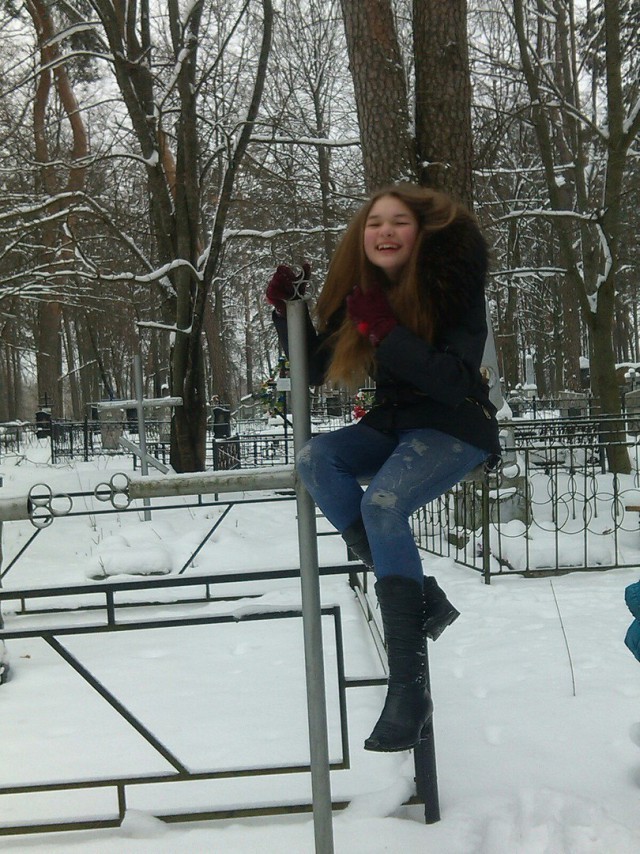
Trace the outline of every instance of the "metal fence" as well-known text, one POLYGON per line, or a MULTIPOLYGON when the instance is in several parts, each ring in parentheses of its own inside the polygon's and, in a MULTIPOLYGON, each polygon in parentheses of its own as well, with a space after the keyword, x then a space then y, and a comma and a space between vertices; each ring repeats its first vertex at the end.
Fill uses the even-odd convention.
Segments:
POLYGON ((415 537, 422 548, 453 559, 482 573, 487 581, 493 576, 515 573, 526 575, 555 574, 578 570, 601 570, 640 564, 640 457, 638 440, 629 439, 618 443, 630 455, 630 474, 617 474, 609 471, 606 453, 615 432, 615 421, 585 419, 581 422, 545 422, 542 430, 535 429, 529 424, 514 426, 510 445, 505 448, 505 463, 499 472, 489 475, 485 483, 463 483, 416 513, 413 521, 415 537))
MULTIPOLYGON (((108 426, 111 433, 109 442, 105 442, 104 425, 88 420, 81 422, 52 421, 44 431, 41 425, 23 424, 0 430, 0 456, 24 452, 36 442, 45 440, 50 446, 52 464, 74 459, 87 461, 103 456, 132 456, 134 470, 138 464, 137 458, 126 448, 118 445, 114 435, 135 443, 139 440, 137 429, 129 421, 113 422, 108 426)), ((255 430, 223 438, 216 436, 220 431, 213 424, 208 430, 206 448, 206 466, 213 469, 256 468, 293 463, 293 435, 291 429, 264 431, 264 425, 255 424, 255 430), (262 425, 262 432, 257 428, 262 425)), ((170 462, 170 445, 166 422, 145 421, 147 453, 166 465, 170 462)), ((327 430, 339 426, 330 422, 316 425, 316 429, 327 430)))
POLYGON ((20 453, 34 441, 36 440, 36 435, 38 428, 36 424, 17 422, 0 424, 0 457, 11 453, 20 453))
MULTIPOLYGON (((206 468, 223 469, 288 464, 293 458, 293 432, 290 412, 286 410, 268 413, 262 400, 241 404, 234 412, 226 405, 212 406, 207 428, 206 453, 206 468)), ((50 442, 52 464, 72 459, 87 461, 99 456, 131 455, 131 450, 119 445, 119 439, 138 442, 137 412, 123 407, 118 418, 103 412, 99 419, 96 412, 80 421, 53 419, 45 412, 39 412, 35 422, 12 422, 0 425, 0 454, 23 453, 36 439, 50 442)), ((353 399, 345 391, 326 394, 312 394, 311 399, 311 418, 314 431, 336 429, 352 421, 353 399)), ((169 463, 170 447, 170 421, 166 417, 145 419, 147 452, 165 464, 169 463)))
MULTIPOLYGON (((558 418, 595 417, 601 413, 600 400, 587 392, 581 392, 572 393, 566 392, 554 397, 545 397, 529 396, 525 394, 513 393, 508 396, 507 401, 515 418, 530 418, 534 419, 547 417, 558 418)), ((620 398, 623 405, 624 405, 624 398, 620 398)))
MULTIPOLYGON (((167 807, 159 790, 166 784, 195 784, 208 781, 313 772, 313 753, 294 764, 262 764, 259 760, 246 767, 205 767, 194 771, 175 751, 168 748, 141 715, 133 713, 117 692, 110 690, 67 644, 77 637, 198 626, 211 629, 226 624, 236 625, 269 620, 299 620, 304 616, 300 610, 236 610, 237 598, 256 597, 255 583, 300 578, 299 568, 217 572, 202 575, 184 574, 198 552, 226 517, 226 512, 217 518, 204 539, 179 572, 170 577, 86 582, 74 585, 2 589, 1 580, 13 567, 33 539, 48 526, 36 528, 33 536, 0 575, 0 609, 6 605, 11 615, 4 626, 0 619, 0 641, 34 638, 49 646, 120 718, 124 726, 141 738, 166 766, 161 772, 147 767, 125 773, 105 773, 71 778, 62 771, 43 780, 20 779, 0 785, 0 798, 28 798, 29 816, 0 823, 0 836, 9 835, 119 826, 135 793, 142 789, 148 798, 157 789, 160 806, 153 811, 166 822, 312 811, 315 803, 304 794, 294 802, 290 799, 232 807, 167 807), (72 794, 65 804, 65 816, 54 818, 40 796, 72 794), (88 810, 73 793, 100 793, 100 816, 88 810), (249 583, 250 593, 240 592, 239 585, 249 583), (235 587, 232 595, 224 591, 231 583, 235 587)), ((337 731, 333 731, 334 753, 337 741, 340 749, 328 767, 334 772, 350 771, 350 746, 347 716, 347 696, 354 688, 386 685, 386 678, 377 667, 369 674, 348 676, 344 661, 347 643, 339 604, 322 608, 323 636, 335 651, 329 683, 333 693, 332 704, 337 710, 337 731)), ((429 737, 421 742, 414 755, 416 794, 406 802, 423 804, 426 823, 439 819, 433 736, 432 728, 429 737)), ((98 490, 69 494, 63 513, 55 514, 52 504, 57 496, 48 495, 52 514, 67 517, 110 513, 139 512, 139 506, 96 509, 103 501, 98 490), (76 508, 72 499, 83 499, 76 508)), ((366 599, 367 581, 361 581, 361 564, 347 563, 321 567, 320 576, 345 577, 356 594, 375 639, 373 609, 366 599)), ((208 501, 205 506, 227 505, 227 510, 238 504, 287 501, 291 498, 262 496, 258 499, 208 501)), ((158 505, 153 512, 202 505, 202 496, 192 496, 191 503, 158 505)), ((331 809, 342 809, 349 804, 344 798, 332 800, 331 809)), ((47 490, 42 483, 34 487, 33 502, 47 490)), ((65 524, 60 517, 54 524, 65 524)), ((265 474, 255 473, 256 480, 265 474)))
MULTIPOLYGON (((491 475, 486 483, 463 483, 414 515, 413 524, 419 546, 440 555, 446 555, 484 574, 486 579, 508 573, 535 574, 638 565, 640 561, 640 512, 631 508, 640 506, 639 426, 634 414, 622 420, 609 417, 587 417, 528 419, 515 420, 505 431, 505 462, 500 473, 491 475), (607 449, 616 443, 627 448, 631 463, 631 475, 616 475, 608 470, 607 449), (625 441, 619 441, 621 426, 625 441)), ((221 470, 265 468, 293 463, 293 437, 289 428, 226 438, 208 437, 207 466, 221 470)), ((85 459, 104 452, 99 428, 88 422, 79 425, 53 423, 50 438, 56 449, 54 462, 69 456, 85 459)), ((0 434, 0 449, 24 449, 37 435, 36 425, 14 425, 0 434)), ((169 443, 161 438, 167 422, 148 423, 148 451, 164 463, 169 462, 169 443)), ((313 430, 334 428, 337 424, 317 421, 313 430)), ((123 435, 137 436, 123 423, 123 435)))
MULTIPOLYGON (((417 543, 429 552, 450 557, 484 575, 485 580, 514 573, 528 576, 551 575, 577 570, 592 571, 640 564, 640 442, 632 437, 617 443, 629 453, 630 474, 610 472, 606 453, 620 433, 618 420, 581 418, 518 422, 506 429, 504 466, 484 479, 464 482, 415 514, 413 522, 417 543)), ((181 573, 171 579, 79 585, 77 591, 66 588, 64 597, 103 594, 105 619, 80 628, 57 622, 55 602, 61 590, 26 589, 0 590, 0 603, 14 601, 16 618, 36 614, 38 606, 47 616, 46 625, 22 629, 14 619, 0 631, 0 638, 40 637, 54 649, 154 747, 154 736, 93 678, 92 674, 65 651, 63 637, 81 632, 129 631, 160 626, 180 626, 199 621, 214 624, 236 617, 204 616, 200 607, 192 614, 157 618, 147 613, 136 623, 132 608, 152 604, 126 601, 127 589, 201 585, 205 602, 211 601, 210 588, 230 579, 225 576, 188 577, 181 573)), ((82 780, 0 786, 0 797, 85 787, 115 790, 117 802, 115 814, 104 821, 72 820, 66 827, 88 827, 120 824, 126 805, 127 794, 138 785, 195 780, 194 776, 176 757, 164 755, 171 767, 168 774, 107 777, 89 782, 82 780)), ((288 436, 269 435, 214 440, 220 468, 255 468, 292 462, 288 436)), ((325 619, 333 618, 339 662, 338 701, 342 712, 346 689, 366 682, 346 679, 342 670, 341 622, 338 610, 323 610, 325 619)), ((33 822, 0 828, 0 834, 59 829, 61 825, 33 822)), ((349 767, 346 717, 341 716, 340 735, 343 751, 336 769, 349 767)), ((272 769, 240 769, 239 775, 291 772, 289 766, 272 769)), ((200 779, 216 779, 227 772, 212 767, 199 775, 200 779)), ((351 567, 323 567, 323 573, 352 573, 351 567)), ((278 614, 279 618, 299 619, 299 613, 278 614)), ((255 615, 250 619, 273 619, 275 615, 255 615)), ((14 441, 33 441, 22 432, 14 441)), ((13 567, 15 560, 2 572, 3 576, 13 567)), ((383 680, 371 679, 365 684, 376 684, 383 680)), ((299 809, 310 809, 309 803, 300 804, 299 809)), ((75 449, 76 436, 68 444, 75 449)), ((192 603, 183 599, 179 607, 192 603)))
MULTIPOLYGON (((133 456, 133 466, 137 466, 136 457, 126 448, 117 444, 120 437, 134 443, 138 441, 137 425, 129 420, 109 423, 107 431, 104 424, 86 419, 82 422, 53 421, 46 425, 27 423, 0 425, 0 457, 10 454, 24 453, 37 442, 47 442, 50 446, 52 464, 74 459, 86 461, 102 456, 133 456)), ((220 431, 219 425, 210 425, 207 432, 206 466, 213 469, 250 468, 286 464, 293 461, 293 435, 290 429, 265 431, 262 423, 263 433, 256 431, 228 437, 230 430, 220 431), (226 434, 224 438, 218 438, 222 431, 226 434)), ((165 464, 169 464, 170 446, 167 421, 145 421, 147 453, 165 464)), ((332 425, 327 423, 322 429, 331 429, 332 425)))

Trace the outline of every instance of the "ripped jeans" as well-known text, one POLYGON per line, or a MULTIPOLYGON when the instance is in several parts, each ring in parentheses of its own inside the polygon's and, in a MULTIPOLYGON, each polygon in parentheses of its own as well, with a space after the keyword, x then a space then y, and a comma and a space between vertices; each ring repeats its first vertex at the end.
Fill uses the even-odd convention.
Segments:
POLYGON ((422 582, 423 573, 420 556, 412 534, 409 518, 416 510, 444 493, 489 456, 488 452, 434 429, 421 428, 383 433, 364 424, 355 424, 330 433, 320 434, 309 441, 297 455, 297 469, 304 484, 325 516, 342 533, 362 516, 370 545, 377 579, 390 575, 401 575, 422 582), (358 478, 369 480, 369 488, 363 489, 358 482, 358 478))

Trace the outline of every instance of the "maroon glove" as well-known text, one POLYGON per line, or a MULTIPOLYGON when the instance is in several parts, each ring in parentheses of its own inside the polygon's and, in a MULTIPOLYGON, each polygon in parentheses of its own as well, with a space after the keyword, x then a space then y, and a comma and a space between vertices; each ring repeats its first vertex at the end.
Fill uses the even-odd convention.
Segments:
POLYGON ((368 338, 369 342, 375 347, 394 329, 398 322, 394 315, 385 293, 379 286, 371 287, 367 292, 363 292, 360 287, 356 286, 346 300, 348 314, 361 335, 368 338))
POLYGON ((269 283, 266 290, 266 299, 274 308, 277 314, 281 316, 286 316, 286 301, 303 295, 310 275, 310 266, 307 262, 302 267, 302 282, 296 285, 300 278, 300 272, 287 265, 279 265, 269 283))

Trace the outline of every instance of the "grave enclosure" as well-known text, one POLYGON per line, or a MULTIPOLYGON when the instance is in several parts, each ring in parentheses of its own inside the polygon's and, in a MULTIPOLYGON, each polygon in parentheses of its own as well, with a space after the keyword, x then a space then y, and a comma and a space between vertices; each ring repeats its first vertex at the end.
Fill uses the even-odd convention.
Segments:
MULTIPOLYGON (((119 825, 133 797, 145 799, 152 788, 182 786, 187 800, 195 785, 217 787, 221 781, 259 781, 273 775, 310 777, 311 795, 301 800, 285 796, 282 802, 246 806, 236 801, 202 807, 202 794, 194 796, 194 806, 156 813, 168 821, 307 810, 313 813, 316 852, 332 852, 332 810, 348 803, 332 798, 330 775, 351 767, 346 696, 354 690, 379 686, 386 682, 382 668, 366 678, 349 678, 345 671, 343 631, 339 605, 321 606, 315 509, 291 466, 262 471, 226 472, 134 480, 117 475, 95 489, 93 499, 112 512, 130 512, 142 502, 145 514, 150 513, 150 496, 190 495, 200 504, 209 496, 232 493, 270 490, 295 492, 300 567, 270 573, 187 575, 122 582, 91 583, 74 586, 0 589, 0 608, 10 615, 0 630, 0 637, 8 642, 45 644, 54 670, 63 665, 70 692, 91 710, 98 701, 113 719, 108 726, 126 728, 131 747, 122 771, 108 767, 93 775, 77 769, 71 756, 63 769, 45 769, 38 780, 30 779, 28 767, 0 786, 0 801, 8 805, 0 830, 3 835, 119 825), (131 709, 114 684, 114 673, 100 672, 105 649, 141 633, 208 632, 208 644, 216 644, 211 632, 252 631, 254 626, 275 620, 285 622, 303 642, 286 644, 304 667, 309 754, 279 761, 273 754, 253 762, 212 767, 181 755, 172 748, 170 731, 159 735, 142 710, 131 709), (237 611, 235 604, 242 581, 253 585, 275 579, 300 579, 300 607, 280 609, 237 611), (333 666, 325 675, 324 636, 333 666), (326 718, 331 713, 331 742, 326 718), (231 583, 237 588, 231 597, 227 589, 231 583), (105 792, 112 800, 111 808, 104 802, 105 792), (325 685, 333 689, 328 703, 325 685)), ((37 534, 52 525, 65 525, 65 517, 73 515, 75 495, 58 494, 45 483, 34 486, 28 496, 0 500, 0 518, 6 523, 30 519, 37 534)), ((294 441, 298 448, 309 436, 308 397, 302 340, 296 342, 295 311, 290 311, 292 354, 292 401, 300 402, 294 418, 294 441)), ((433 734, 415 750, 417 798, 425 804, 425 821, 439 819, 433 734)), ((362 622, 378 634, 367 599, 367 580, 351 562, 322 569, 323 577, 344 576, 350 601, 361 607, 362 622)), ((2 691, 26 690, 17 662, 15 677, 2 686, 2 691)), ((31 732, 38 757, 45 754, 46 731, 31 732)), ((265 670, 270 656, 260 664, 265 670)))

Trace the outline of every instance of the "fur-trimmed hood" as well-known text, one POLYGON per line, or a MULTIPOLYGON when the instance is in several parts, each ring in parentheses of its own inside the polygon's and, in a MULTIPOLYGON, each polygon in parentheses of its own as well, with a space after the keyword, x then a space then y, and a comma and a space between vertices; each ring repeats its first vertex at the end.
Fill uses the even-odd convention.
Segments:
POLYGON ((488 253, 486 243, 475 221, 469 216, 460 216, 442 230, 424 235, 418 251, 418 265, 422 287, 419 296, 434 319, 434 326, 438 333, 459 322, 462 314, 482 295, 488 266, 488 253))

